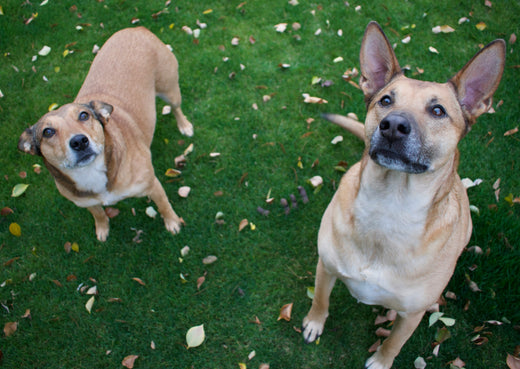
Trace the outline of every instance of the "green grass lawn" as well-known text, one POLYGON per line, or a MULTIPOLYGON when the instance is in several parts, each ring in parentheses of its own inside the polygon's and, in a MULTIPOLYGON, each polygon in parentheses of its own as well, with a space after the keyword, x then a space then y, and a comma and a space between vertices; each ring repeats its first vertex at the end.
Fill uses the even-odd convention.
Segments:
POLYGON ((427 316, 395 361, 394 368, 412 368, 414 360, 421 355, 430 368, 443 368, 459 356, 470 369, 507 368, 506 357, 520 346, 520 204, 510 201, 520 196, 520 133, 503 135, 520 124, 519 43, 509 42, 512 34, 520 35, 520 2, 495 0, 487 7, 483 1, 351 1, 349 7, 342 1, 306 2, 291 6, 286 0, 174 1, 166 7, 164 0, 32 1, 0 0, 0 150, 0 208, 9 207, 13 212, 0 218, 0 326, 17 321, 17 331, 0 337, 0 366, 7 368, 118 368, 127 355, 139 355, 134 368, 238 368, 241 362, 254 369, 267 362, 271 368, 361 368, 376 337, 374 321, 382 309, 358 304, 339 282, 332 294, 329 320, 319 344, 305 345, 298 329, 311 304, 306 288, 312 286, 317 257, 316 240, 320 219, 342 174, 335 169, 339 162, 355 163, 361 156, 364 144, 319 117, 322 112, 356 113, 362 120, 365 114, 362 92, 341 78, 347 69, 359 66, 358 55, 364 28, 371 19, 379 22, 394 45, 401 65, 410 67, 407 75, 426 80, 445 81, 459 70, 483 45, 499 37, 507 41, 506 69, 495 99, 495 113, 482 116, 461 145, 460 177, 481 178, 484 183, 468 190, 471 204, 480 210, 472 215, 475 229, 469 246, 480 246, 484 254, 463 252, 448 289, 458 296, 440 309, 456 321, 436 357, 431 350, 443 323, 429 327, 427 316), (60 196, 41 159, 16 151, 19 134, 47 111, 50 105, 70 102, 78 91, 92 61, 94 44, 101 46, 115 31, 135 24, 147 27, 172 47, 179 61, 184 112, 196 128, 193 139, 180 136, 172 115, 159 114, 164 104, 158 101, 158 123, 152 148, 155 170, 177 212, 187 223, 177 237, 167 233, 161 220, 145 215, 147 199, 128 199, 115 206, 121 213, 111 221, 111 233, 106 244, 96 241, 92 215, 60 196), (180 177, 171 179, 164 174, 191 142, 195 146, 180 177), (206 338, 200 347, 185 349, 187 329, 204 323, 206 338), (295 193, 300 204, 286 216, 279 200, 295 193), (79 286, 97 286, 98 292, 90 314, 84 306, 90 298, 79 286), (329 104, 304 105, 302 92, 325 98, 329 104), (292 320, 277 320, 281 306, 293 302, 292 320), (316 174, 324 177, 324 186, 315 193, 306 181, 316 174), (23 196, 11 197, 12 187, 20 183, 30 184, 23 196), (448 24, 456 30, 452 33, 433 34, 432 27, 448 24), (181 27, 200 28, 199 23, 206 23, 197 40, 181 27), (311 201, 303 205, 296 187, 304 185, 311 201), (183 185, 192 187, 189 197, 182 200, 176 192, 183 185), (11 223, 19 224, 22 236, 16 237, 8 231, 11 223), (79 251, 65 252, 65 242, 77 243, 79 251), (333 83, 329 88, 313 82, 314 76, 333 83), (207 266, 201 260, 211 254, 219 259, 207 266), (52 49, 48 56, 37 56, 45 44, 52 49), (336 135, 344 135, 344 141, 334 146, 330 142, 336 135), (238 231, 242 218, 255 225, 238 231), (288 23, 285 33, 276 32, 274 25, 288 23), (258 205, 271 211, 267 218, 256 211, 258 205), (223 212, 223 225, 215 222, 216 213, 223 212), (471 291, 468 279, 476 283, 481 291, 471 291), (180 259, 183 246, 190 246, 190 253, 180 259), (34 172, 33 164, 43 165, 40 175, 34 172), (276 200, 270 205, 265 200, 269 193, 276 200), (476 28, 480 21, 487 25, 483 31, 476 28), (492 320, 504 322, 498 326, 485 322, 492 320), (196 280, 206 276, 199 290, 196 280), (410 34, 408 45, 400 41, 410 34), (457 23, 464 16, 469 22, 457 23))

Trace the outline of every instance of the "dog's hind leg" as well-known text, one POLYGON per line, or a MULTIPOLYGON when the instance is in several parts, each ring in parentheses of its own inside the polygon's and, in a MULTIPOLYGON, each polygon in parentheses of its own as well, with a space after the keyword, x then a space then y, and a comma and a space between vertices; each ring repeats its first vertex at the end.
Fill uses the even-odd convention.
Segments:
POLYGON ((193 126, 184 115, 181 109, 182 98, 179 85, 178 70, 178 64, 174 55, 166 49, 167 55, 161 56, 161 62, 158 68, 155 88, 157 95, 171 105, 173 113, 176 119, 179 131, 184 135, 192 137, 193 133, 193 126))
POLYGON ((405 314, 398 314, 396 321, 390 335, 378 349, 376 353, 367 360, 365 367, 369 369, 390 369, 395 358, 399 353, 402 347, 418 326, 425 312, 405 314))
POLYGON ((314 296, 311 309, 303 321, 303 336, 306 343, 310 343, 316 340, 323 332, 325 322, 328 316, 329 300, 330 295, 337 278, 329 274, 325 268, 320 257, 317 266, 314 296))
POLYGON ((109 219, 101 205, 93 206, 87 208, 93 216, 95 221, 95 226, 97 239, 103 242, 107 239, 109 232, 109 219))
POLYGON ((182 221, 175 212, 172 207, 169 201, 165 191, 158 179, 155 177, 151 188, 148 194, 152 200, 157 206, 159 212, 163 218, 166 229, 173 234, 176 234, 180 232, 182 221))

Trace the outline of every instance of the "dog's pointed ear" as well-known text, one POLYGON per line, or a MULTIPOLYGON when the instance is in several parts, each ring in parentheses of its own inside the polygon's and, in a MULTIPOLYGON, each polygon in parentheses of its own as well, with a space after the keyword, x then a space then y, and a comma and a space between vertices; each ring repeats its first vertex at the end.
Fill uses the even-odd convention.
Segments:
POLYGON ((377 22, 373 21, 367 25, 361 46, 360 57, 360 65, 361 69, 360 86, 367 100, 368 100, 389 82, 393 77, 402 72, 394 52, 388 40, 383 31, 377 22))
POLYGON ((455 87, 457 98, 470 125, 474 124, 477 117, 488 111, 492 104, 492 97, 498 86, 501 79, 505 63, 506 44, 504 40, 499 39, 492 42, 481 50, 453 77, 448 81, 455 87))
POLYGON ((97 119, 104 124, 107 124, 109 120, 110 116, 113 111, 113 106, 107 103, 100 101, 91 101, 89 104, 90 107, 95 114, 97 119))
POLYGON ((33 155, 41 155, 40 147, 40 143, 35 134, 36 128, 36 124, 31 127, 26 129, 21 135, 19 139, 18 146, 17 146, 20 151, 33 155))

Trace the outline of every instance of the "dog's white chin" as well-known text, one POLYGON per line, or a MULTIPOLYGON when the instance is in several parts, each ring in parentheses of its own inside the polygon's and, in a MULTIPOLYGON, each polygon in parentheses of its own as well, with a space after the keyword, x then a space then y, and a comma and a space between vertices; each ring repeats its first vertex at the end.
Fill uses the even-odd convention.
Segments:
POLYGON ((87 166, 91 164, 98 156, 98 154, 94 153, 92 153, 87 156, 82 158, 76 162, 75 168, 79 168, 87 166))
POLYGON ((376 163, 385 168, 392 170, 413 174, 420 174, 429 171, 429 166, 425 164, 413 162, 407 162, 396 157, 391 157, 380 154, 375 154, 371 157, 376 163))

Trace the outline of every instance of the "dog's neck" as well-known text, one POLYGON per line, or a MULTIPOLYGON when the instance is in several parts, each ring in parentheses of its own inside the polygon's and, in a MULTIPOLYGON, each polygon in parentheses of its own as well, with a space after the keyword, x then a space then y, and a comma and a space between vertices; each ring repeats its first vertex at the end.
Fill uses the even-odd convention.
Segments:
POLYGON ((94 194, 98 194, 106 191, 108 182, 107 173, 107 167, 106 167, 104 155, 102 154, 97 157, 92 163, 84 167, 77 168, 69 172, 70 178, 75 184, 75 188, 80 191, 94 194))
POLYGON ((428 222, 431 216, 439 212, 450 199, 450 194, 456 180, 460 180, 456 172, 458 160, 458 152, 454 158, 432 173, 410 174, 384 168, 370 159, 366 154, 363 159, 359 187, 354 206, 354 215, 357 224, 356 228, 361 239, 365 239, 364 245, 381 245, 385 251, 391 254, 397 250, 407 250, 412 254, 423 236, 428 222))
POLYGON ((104 155, 100 155, 92 163, 85 167, 75 169, 66 174, 58 168, 49 163, 44 158, 44 163, 54 178, 57 186, 61 192, 62 189, 76 197, 80 197, 81 198, 94 196, 99 193, 106 191, 108 182, 104 157, 104 155))

